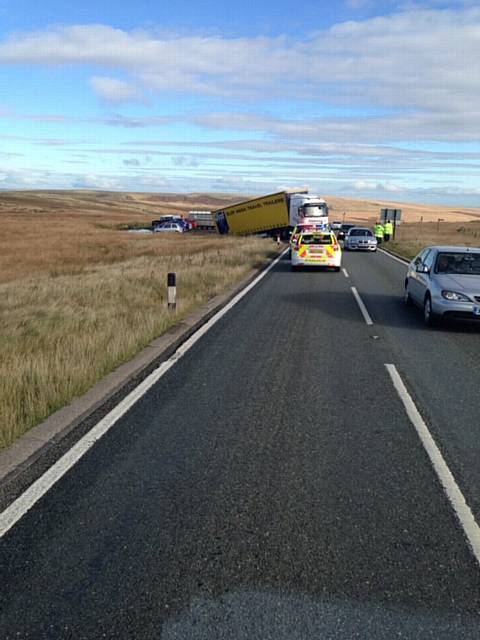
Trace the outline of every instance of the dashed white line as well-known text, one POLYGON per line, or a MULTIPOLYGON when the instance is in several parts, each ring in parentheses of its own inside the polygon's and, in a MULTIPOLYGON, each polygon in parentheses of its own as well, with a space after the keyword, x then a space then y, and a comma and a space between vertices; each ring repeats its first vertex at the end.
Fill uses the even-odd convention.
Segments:
POLYGON ((351 290, 356 300, 365 321, 367 325, 372 326, 373 322, 364 303, 355 287, 351 287, 351 290))
POLYGON ((404 384, 394 364, 385 364, 394 386, 405 408, 407 414, 418 434, 449 500, 459 520, 478 564, 480 565, 480 529, 454 477, 444 459, 429 430, 404 384))
POLYGON ((349 278, 349 274, 346 268, 342 268, 342 271, 345 277, 345 278, 349 278))
POLYGON ((188 339, 184 342, 170 358, 164 362, 146 378, 127 396, 86 434, 62 457, 0 514, 0 539, 4 536, 35 504, 70 469, 77 463, 80 459, 133 405, 182 357, 190 350, 195 343, 253 288, 257 285, 278 262, 288 250, 287 248, 262 272, 188 339))

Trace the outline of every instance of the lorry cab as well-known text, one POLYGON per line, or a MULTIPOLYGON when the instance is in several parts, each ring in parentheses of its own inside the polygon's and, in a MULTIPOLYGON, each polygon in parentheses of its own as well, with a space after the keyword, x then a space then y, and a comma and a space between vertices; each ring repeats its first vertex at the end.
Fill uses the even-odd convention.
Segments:
POLYGON ((328 229, 328 207, 326 201, 320 198, 301 193, 291 194, 289 199, 290 213, 290 219, 292 226, 300 224, 306 225, 310 224, 323 229, 328 229))

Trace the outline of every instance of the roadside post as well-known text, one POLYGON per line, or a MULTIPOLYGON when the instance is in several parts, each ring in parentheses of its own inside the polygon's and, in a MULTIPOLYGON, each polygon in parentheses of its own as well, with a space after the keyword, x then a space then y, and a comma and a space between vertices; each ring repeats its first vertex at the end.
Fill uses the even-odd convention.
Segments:
POLYGON ((176 310, 176 274, 170 271, 167 276, 167 292, 168 308, 171 312, 176 310))

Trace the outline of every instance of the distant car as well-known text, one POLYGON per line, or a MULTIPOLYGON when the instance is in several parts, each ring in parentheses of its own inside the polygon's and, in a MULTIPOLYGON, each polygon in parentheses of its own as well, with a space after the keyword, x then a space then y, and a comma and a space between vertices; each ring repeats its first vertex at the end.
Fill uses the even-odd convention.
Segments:
POLYGON ((331 229, 333 230, 337 230, 341 228, 342 224, 340 221, 333 221, 330 226, 331 229))
POLYGON ((459 247, 451 246, 431 246, 426 248, 416 256, 409 266, 405 281, 405 301, 409 304, 415 304, 423 309, 424 321, 426 325, 432 325, 440 319, 448 317, 480 321, 480 248, 459 247))
POLYGON ((338 232, 337 236, 339 240, 343 240, 350 229, 356 226, 357 225, 346 223, 348 224, 342 224, 339 229, 338 232))
POLYGON ((172 232, 185 233, 185 228, 181 224, 174 222, 167 222, 160 225, 155 226, 153 230, 154 233, 172 232))
POLYGON ((362 227, 352 227, 348 232, 344 239, 344 250, 358 250, 377 251, 377 240, 370 229, 362 227))
POLYGON ((341 263, 341 249, 334 234, 330 232, 312 232, 308 231, 300 234, 292 245, 291 250, 291 262, 292 270, 296 270, 300 267, 332 267, 336 271, 340 271, 341 263))
POLYGON ((154 230, 157 227, 172 223, 180 224, 185 231, 190 230, 191 228, 190 222, 180 216, 169 215, 167 216, 162 216, 160 219, 152 221, 152 226, 154 230))

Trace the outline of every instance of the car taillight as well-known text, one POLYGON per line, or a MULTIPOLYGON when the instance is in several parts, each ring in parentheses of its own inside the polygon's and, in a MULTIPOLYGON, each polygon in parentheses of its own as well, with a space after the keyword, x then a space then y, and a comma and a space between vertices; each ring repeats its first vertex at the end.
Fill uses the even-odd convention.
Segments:
POLYGON ((338 244, 334 244, 333 247, 334 251, 338 251, 340 247, 339 246, 338 244))

